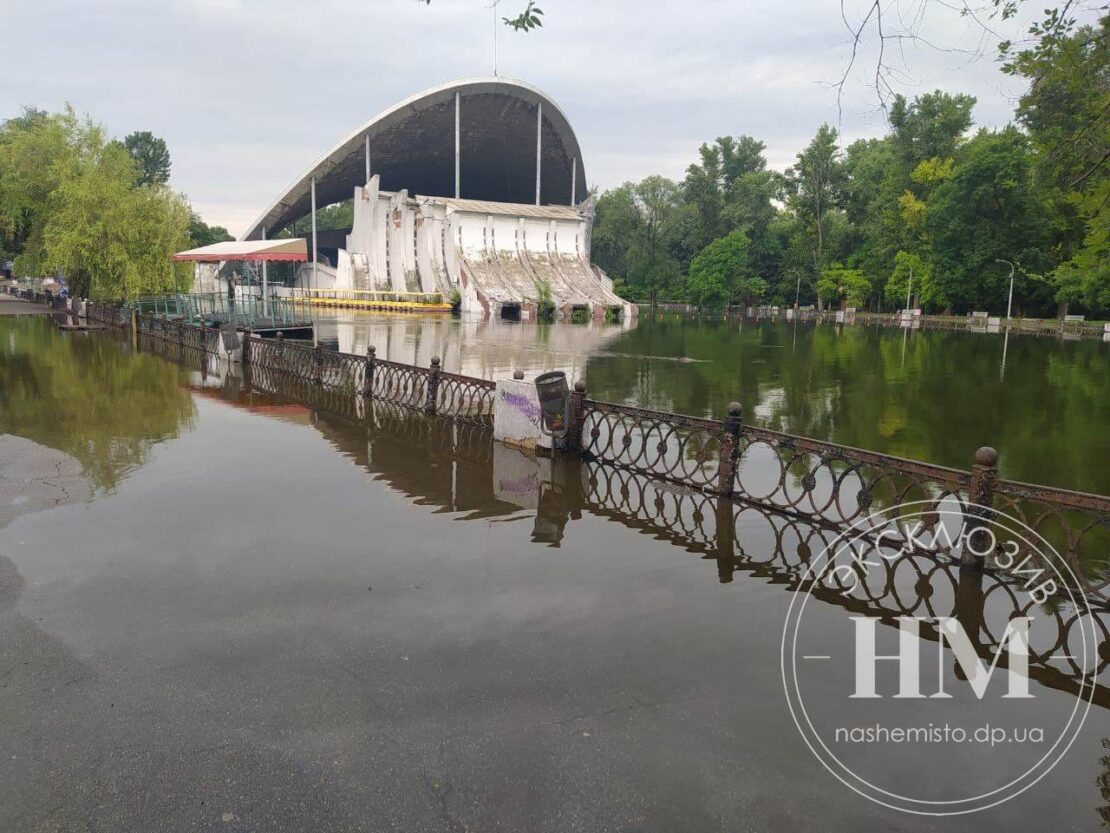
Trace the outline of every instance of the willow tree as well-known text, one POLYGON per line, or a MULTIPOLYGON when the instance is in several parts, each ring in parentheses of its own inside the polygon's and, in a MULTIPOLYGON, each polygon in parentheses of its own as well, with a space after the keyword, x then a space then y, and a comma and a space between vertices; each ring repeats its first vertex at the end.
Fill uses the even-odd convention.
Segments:
POLYGON ((42 239, 45 269, 62 271, 77 295, 108 299, 131 298, 172 289, 175 285, 171 255, 190 244, 188 232, 193 213, 184 198, 160 184, 135 186, 135 161, 120 143, 106 142, 102 129, 87 122, 81 126, 77 152, 57 161, 57 187, 50 193, 42 239))

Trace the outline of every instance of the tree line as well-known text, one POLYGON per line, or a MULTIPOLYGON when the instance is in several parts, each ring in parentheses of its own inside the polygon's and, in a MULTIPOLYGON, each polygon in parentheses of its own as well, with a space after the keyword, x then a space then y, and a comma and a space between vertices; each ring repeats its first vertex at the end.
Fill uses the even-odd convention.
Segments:
POLYGON ((1006 311, 1011 263, 1014 267, 1014 314, 1050 315, 1069 309, 1099 315, 1110 308, 1110 21, 1108 14, 1099 23, 1041 36, 1026 50, 1004 50, 1002 71, 1027 80, 1028 88, 1018 101, 1013 123, 999 130, 973 129, 973 96, 936 91, 913 98, 895 96, 888 110, 888 134, 842 146, 836 129, 824 123, 785 173, 768 169, 764 143, 750 136, 724 137, 703 145, 681 182, 656 175, 605 192, 598 198, 592 248, 595 262, 615 278, 619 293, 639 301, 678 300, 712 311, 734 303, 807 304, 879 310, 918 306, 929 312, 1006 311))
POLYGON ((183 197, 168 186, 172 161, 164 141, 147 131, 136 131, 121 141, 110 138, 103 127, 67 108, 58 114, 27 107, 20 116, 0 122, 0 262, 13 261, 13 274, 18 277, 63 276, 74 295, 119 300, 191 285, 191 268, 175 275, 171 254, 186 248, 233 239, 224 227, 206 225, 183 197))

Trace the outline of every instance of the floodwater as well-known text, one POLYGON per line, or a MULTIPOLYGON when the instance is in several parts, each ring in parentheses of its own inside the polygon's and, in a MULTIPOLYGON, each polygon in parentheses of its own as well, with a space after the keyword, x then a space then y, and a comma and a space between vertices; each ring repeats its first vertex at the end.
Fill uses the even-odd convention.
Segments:
MULTIPOLYGON (((865 801, 828 774, 797 733, 782 691, 780 642, 799 554, 825 534, 752 507, 736 510, 735 541, 723 552, 706 498, 597 467, 537 460, 495 444, 477 429, 406 417, 386 407, 365 423, 254 390, 233 372, 183 367, 104 335, 57 334, 42 319, 0 319, 0 470, 5 484, 0 553, 0 830, 796 831, 932 831, 1095 830, 1110 816, 1110 701, 1101 694, 1067 757, 1031 790, 989 811, 950 819, 905 815, 865 801)), ((600 331, 585 365, 590 383, 615 398, 631 397, 661 353, 696 347, 690 333, 680 342, 667 323, 658 329, 600 331)), ((446 321, 465 357, 480 342, 490 371, 552 360, 573 368, 580 331, 565 341, 567 358, 543 358, 536 331, 495 327, 479 333, 446 321)), ((915 766, 900 752, 893 786, 909 790, 985 784, 999 755, 952 750, 951 766, 915 766)), ((834 651, 858 605, 815 598, 823 651, 834 651)), ((1076 702, 1065 679, 1037 671, 1032 714, 1048 714, 1076 702)), ((815 698, 844 703, 846 664, 812 680, 815 698)), ((688 389, 686 403, 712 410, 729 385, 704 377, 688 389)), ((395 326, 389 349, 409 349, 429 331, 406 321, 395 326)), ((652 379, 653 397, 667 397, 664 378, 679 379, 691 363, 652 379)), ((935 574, 893 580, 896 590, 942 579, 935 574)), ((898 603, 883 595, 874 600, 876 614, 898 603)))
POLYGON ((644 316, 633 328, 602 324, 546 326, 437 318, 341 316, 319 318, 321 339, 339 349, 361 354, 372 344, 380 357, 427 366, 433 355, 443 356, 445 370, 486 378, 506 378, 518 367, 529 374, 561 368, 574 379, 585 378, 594 398, 700 416, 723 418, 731 401, 741 402, 747 421, 769 428, 967 470, 978 447, 989 444, 998 450, 1004 478, 1110 495, 1110 344, 1091 339, 1069 340, 1046 336, 907 330, 874 326, 644 316))

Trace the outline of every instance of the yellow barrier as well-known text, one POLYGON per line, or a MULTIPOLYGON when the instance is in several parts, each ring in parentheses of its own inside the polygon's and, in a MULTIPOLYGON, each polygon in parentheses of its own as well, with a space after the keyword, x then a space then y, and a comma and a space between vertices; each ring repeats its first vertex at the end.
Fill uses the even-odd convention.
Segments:
POLYGON ((452 308, 450 304, 442 301, 440 295, 433 293, 403 292, 379 292, 363 290, 292 290, 291 299, 294 303, 303 303, 316 306, 374 310, 414 312, 450 312, 452 308))

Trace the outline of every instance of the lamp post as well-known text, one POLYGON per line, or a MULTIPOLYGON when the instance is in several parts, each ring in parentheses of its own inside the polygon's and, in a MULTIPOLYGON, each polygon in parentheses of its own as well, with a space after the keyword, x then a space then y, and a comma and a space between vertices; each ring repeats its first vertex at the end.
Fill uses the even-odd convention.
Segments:
POLYGON ((913 277, 912 264, 909 268, 909 274, 907 290, 907 296, 906 307, 907 313, 910 309, 911 301, 912 277, 913 277))
POLYGON ((1012 304, 1015 272, 1015 267, 1013 263, 1007 260, 1001 259, 996 259, 996 262, 1006 264, 1010 267, 1009 284, 1009 290, 1007 312, 1006 318, 1008 325, 1011 319, 1012 304))

